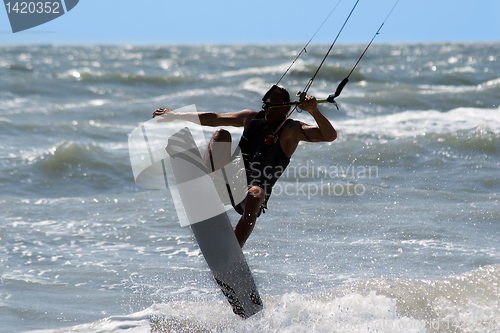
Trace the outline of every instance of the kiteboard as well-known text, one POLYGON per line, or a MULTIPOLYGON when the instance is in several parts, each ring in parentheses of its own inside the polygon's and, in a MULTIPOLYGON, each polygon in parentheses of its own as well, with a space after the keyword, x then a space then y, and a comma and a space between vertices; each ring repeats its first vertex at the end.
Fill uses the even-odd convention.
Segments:
POLYGON ((185 128, 170 137, 165 149, 170 157, 170 163, 178 194, 191 229, 199 245, 201 251, 217 283, 233 309, 234 313, 246 319, 262 310, 263 305, 250 270, 238 242, 223 204, 189 129, 185 128))

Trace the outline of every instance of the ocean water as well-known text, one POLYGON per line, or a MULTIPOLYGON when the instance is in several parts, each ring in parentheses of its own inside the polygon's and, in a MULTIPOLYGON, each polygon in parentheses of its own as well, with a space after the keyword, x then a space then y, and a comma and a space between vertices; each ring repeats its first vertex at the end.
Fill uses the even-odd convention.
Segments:
MULTIPOLYGON (((500 43, 408 44, 372 45, 338 100, 340 111, 328 104, 320 107, 338 131, 338 139, 331 143, 301 143, 269 202, 269 209, 261 218, 243 250, 266 308, 246 321, 235 316, 216 285, 189 228, 181 228, 168 192, 139 189, 134 182, 127 146, 128 134, 160 107, 178 108, 194 104, 199 111, 231 112, 247 108, 259 110, 263 93, 282 75, 302 45, 113 46, 0 46, 0 332, 437 332, 500 332, 500 61, 500 43)), ((309 91, 321 99, 332 93, 357 60, 366 45, 337 45, 309 91)), ((314 45, 303 55, 281 83, 292 92, 302 89, 320 62, 329 45, 314 45)), ((312 117, 305 113, 294 113, 292 117, 313 124, 312 117)), ((229 127, 236 146, 242 129, 229 127)), ((234 224, 239 216, 230 210, 229 216, 234 224)), ((210 138, 212 128, 206 128, 205 135, 210 138)))

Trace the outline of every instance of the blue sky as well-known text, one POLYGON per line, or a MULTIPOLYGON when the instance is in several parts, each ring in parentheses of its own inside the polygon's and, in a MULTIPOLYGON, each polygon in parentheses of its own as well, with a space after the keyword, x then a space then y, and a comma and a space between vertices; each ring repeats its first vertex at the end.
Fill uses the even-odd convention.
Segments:
MULTIPOLYGON (((0 44, 163 44, 306 43, 327 15, 337 4, 339 0, 311 0, 307 1, 287 0, 251 0, 243 1, 231 0, 80 0, 77 6, 70 12, 50 22, 23 32, 12 34, 6 11, 0 8, 0 44)), ((397 42, 500 41, 500 0, 401 0, 377 38, 375 43, 397 42)), ((357 8, 337 43, 365 43, 370 40, 397 0, 360 0, 357 8)), ((343 0, 314 40, 313 43, 331 43, 356 0, 343 0)))

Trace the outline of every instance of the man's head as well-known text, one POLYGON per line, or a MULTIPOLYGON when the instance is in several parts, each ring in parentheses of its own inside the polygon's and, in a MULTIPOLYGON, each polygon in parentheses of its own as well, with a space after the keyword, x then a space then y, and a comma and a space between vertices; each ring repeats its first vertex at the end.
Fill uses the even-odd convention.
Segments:
MULTIPOLYGON (((263 98, 263 103, 277 104, 290 102, 290 96, 288 92, 285 88, 280 87, 276 85, 273 85, 263 98)), ((285 106, 283 107, 272 107, 264 108, 266 115, 266 122, 271 124, 275 123, 280 122, 284 120, 291 107, 289 106, 285 106)))

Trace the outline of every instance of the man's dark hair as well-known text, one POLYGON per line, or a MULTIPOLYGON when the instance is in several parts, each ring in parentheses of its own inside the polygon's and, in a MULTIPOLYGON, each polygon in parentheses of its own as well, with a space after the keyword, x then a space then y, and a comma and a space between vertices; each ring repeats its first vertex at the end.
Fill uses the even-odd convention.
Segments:
POLYGON ((288 91, 284 88, 282 87, 278 87, 278 88, 274 94, 281 96, 283 98, 283 102, 286 103, 290 102, 290 95, 288 91))
POLYGON ((276 95, 282 97, 284 103, 286 103, 290 102, 290 95, 288 91, 285 88, 277 86, 278 85, 273 85, 266 93, 262 99, 264 103, 268 102, 269 98, 272 96, 276 95))

